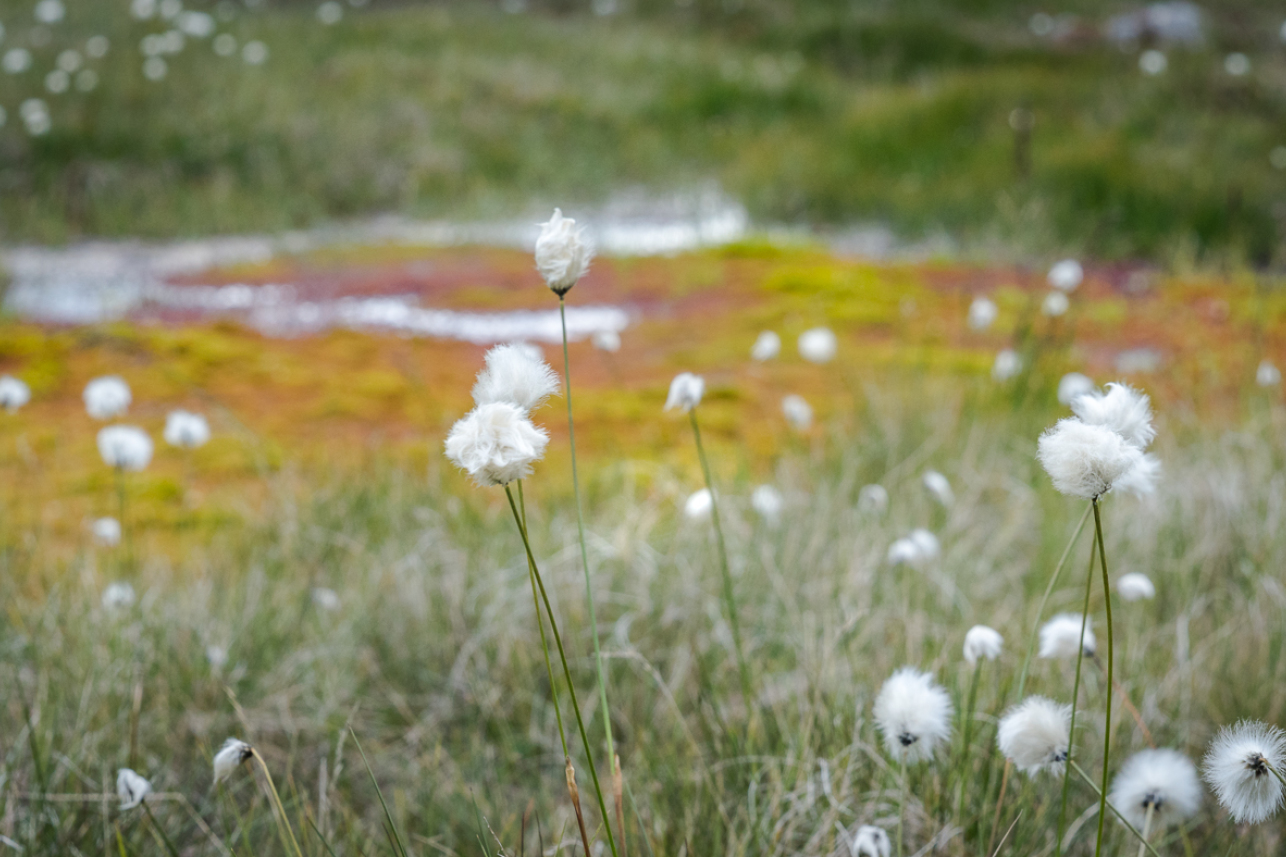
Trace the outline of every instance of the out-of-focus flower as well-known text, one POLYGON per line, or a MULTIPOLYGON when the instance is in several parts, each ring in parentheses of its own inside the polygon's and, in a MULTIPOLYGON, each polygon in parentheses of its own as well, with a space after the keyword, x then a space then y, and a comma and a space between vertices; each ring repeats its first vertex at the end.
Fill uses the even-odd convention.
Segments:
POLYGON ((127 768, 118 769, 117 784, 117 792, 121 802, 119 809, 125 811, 138 806, 153 789, 149 781, 131 769, 127 768))
POLYGON ((15 413, 30 401, 30 390, 27 384, 21 380, 8 375, 0 376, 0 407, 10 413, 15 413))
POLYGON ((691 494, 686 500, 684 506, 684 514, 687 519, 695 521, 702 521, 707 520, 711 517, 713 509, 713 498, 709 488, 703 488, 691 494))
POLYGON ((704 381, 702 377, 688 372, 683 372, 676 376, 672 381, 665 405, 664 410, 679 409, 686 414, 701 403, 704 391, 704 381))
POLYGON ((992 373, 993 380, 1000 382, 1007 381, 1018 375, 1022 368, 1022 359, 1013 349, 1004 349, 997 354, 993 362, 992 373))
POLYGON ((143 430, 133 426, 123 425, 113 425, 103 428, 98 434, 97 443, 103 461, 109 466, 119 470, 136 472, 145 469, 151 460, 153 451, 153 442, 143 430))
POLYGON ((136 600, 135 591, 130 583, 118 581, 108 585, 102 594, 101 601, 103 607, 110 610, 122 609, 132 606, 136 600))
POLYGON ((563 217, 560 209, 556 208, 550 220, 541 226, 541 231, 535 246, 535 261, 537 270, 553 293, 563 296, 587 273, 593 254, 593 248, 585 237, 583 228, 578 228, 574 219, 563 217))
POLYGON ((1262 387, 1273 387, 1281 384, 1282 376, 1280 371, 1274 364, 1267 360, 1263 360, 1259 365, 1256 372, 1256 384, 1262 387))
POLYGON ((91 530, 95 540, 102 546, 111 547, 119 544, 122 536, 122 530, 120 522, 112 517, 103 517, 97 519, 92 523, 91 530))
POLYGON ((1054 616, 1042 626, 1039 632, 1039 657, 1048 659, 1057 658, 1075 658, 1082 646, 1085 655, 1092 656, 1096 650, 1096 641, 1089 619, 1076 614, 1066 613, 1054 616), (1082 625, 1085 631, 1082 636, 1082 625))
POLYGON ((311 591, 311 599, 314 605, 320 609, 329 612, 334 612, 339 610, 341 606, 341 601, 339 595, 335 590, 324 587, 314 587, 311 591))
POLYGON ((1145 51, 1140 55, 1139 62, 1139 67, 1142 72, 1149 76, 1156 76, 1165 72, 1168 67, 1168 59, 1165 54, 1158 50, 1150 49, 1145 51))
POLYGON ((954 495, 949 480, 942 474, 935 470, 926 470, 922 477, 922 483, 931 496, 941 505, 948 508, 954 504, 954 495))
POLYGON ((198 448, 208 442, 210 438, 210 431, 207 421, 203 416, 183 410, 175 410, 168 414, 163 438, 172 446, 190 449, 198 448))
POLYGON ((997 735, 997 743, 1003 755, 1022 771, 1030 776, 1045 771, 1061 773, 1069 753, 1071 706, 1058 704, 1041 696, 1031 696, 1004 715, 999 724, 997 735))
POLYGON ((995 303, 988 298, 979 296, 974 299, 969 308, 967 321, 970 328, 976 331, 985 330, 993 324, 998 316, 998 309, 995 303))
POLYGON ((601 330, 594 333, 591 338, 591 342, 596 349, 610 353, 615 353, 619 351, 622 343, 620 335, 616 330, 601 330))
POLYGON ((797 431, 806 431, 812 426, 813 412, 811 407, 803 397, 795 394, 789 394, 782 399, 782 411, 789 425, 797 431))
POLYGON ((1154 598, 1156 593, 1155 586, 1147 576, 1141 573, 1133 572, 1121 576, 1117 581, 1117 590, 1122 600, 1129 602, 1154 598))
POLYGON ((781 493, 774 486, 767 484, 761 484, 753 491, 751 497, 751 506, 764 520, 773 524, 779 520, 784 507, 784 499, 781 493))
POLYGON ((886 831, 879 827, 871 825, 864 825, 859 827, 854 837, 851 849, 854 857, 891 857, 891 845, 889 837, 886 831))
POLYGON ((817 327, 804 332, 798 339, 798 349, 800 354, 805 360, 818 364, 822 364, 832 361, 836 355, 838 344, 836 336, 830 329, 823 327, 817 327))
POLYGON ((131 392, 124 380, 117 376, 104 376, 90 381, 83 393, 83 399, 88 415, 95 419, 106 420, 123 415, 131 402, 131 392))
POLYGON ((878 484, 869 484, 862 487, 859 492, 858 503, 859 510, 873 514, 882 514, 887 510, 889 503, 888 491, 878 484))
POLYGON ((985 625, 976 625, 967 632, 964 640, 963 653, 965 659, 968 664, 973 665, 981 658, 994 661, 1000 654, 1003 646, 1003 637, 995 630, 985 625))
POLYGON ((1077 372, 1073 372, 1063 375, 1059 382, 1057 396, 1060 403, 1064 405, 1070 405, 1073 400, 1080 396, 1094 391, 1093 381, 1085 375, 1077 372))
POLYGON ((1060 291, 1051 291, 1045 298, 1042 304, 1042 313, 1048 317, 1060 317, 1064 315, 1070 307, 1070 302, 1066 294, 1060 291))
POLYGON ((763 331, 758 336, 751 350, 752 359, 762 362, 776 358, 779 354, 781 349, 781 340, 779 335, 772 331, 763 331))
POLYGON ((1083 278, 1083 269, 1080 263, 1074 259, 1065 259, 1053 264, 1048 273, 1047 280, 1050 286, 1060 291, 1070 293, 1081 285, 1083 278))

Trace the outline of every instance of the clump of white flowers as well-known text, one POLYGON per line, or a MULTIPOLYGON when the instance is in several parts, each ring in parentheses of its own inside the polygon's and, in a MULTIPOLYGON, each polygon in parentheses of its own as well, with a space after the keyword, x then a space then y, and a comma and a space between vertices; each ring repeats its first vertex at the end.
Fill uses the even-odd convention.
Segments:
POLYGON ((828 363, 836 357, 838 344, 836 336, 830 329, 823 327, 818 327, 806 331, 799 336, 797 345, 800 355, 807 361, 818 364, 828 363))
POLYGON ((785 503, 783 496, 773 485, 763 484, 755 488, 751 496, 751 506, 760 517, 769 523, 775 523, 780 519, 785 503))
POLYGON ((852 843, 851 850, 854 857, 890 857, 891 851, 891 845, 889 837, 886 831, 879 827, 871 825, 863 825, 857 830, 852 843))
POLYGON ((884 684, 874 704, 874 717, 889 755, 907 764, 930 760, 939 742, 944 741, 950 736, 953 708, 949 695, 929 674, 910 667, 903 667, 894 673, 884 684))
POLYGON ((667 411, 677 409, 687 413, 700 404, 704 393, 704 381, 702 377, 688 372, 682 372, 672 380, 664 409, 667 411))
POLYGON ((966 633, 963 648, 963 656, 969 665, 975 665, 979 659, 994 660, 999 657, 1003 646, 1003 636, 994 629, 983 625, 975 625, 966 633))
POLYGON ((168 414, 163 436, 168 444, 179 448, 194 449, 202 446, 209 441, 211 434, 207 421, 203 416, 183 410, 176 410, 168 414))
POLYGON ((132 769, 126 768, 119 769, 116 783, 118 796, 121 802, 119 809, 125 811, 140 805, 153 790, 151 783, 132 769))
POLYGON ((995 303, 986 297, 979 296, 974 299, 969 308, 967 320, 968 326, 975 331, 985 330, 993 324, 998 316, 998 309, 995 303))
POLYGON ((543 359, 538 349, 524 344, 506 344, 493 347, 485 355, 485 367, 478 375, 472 394, 476 405, 481 406, 500 402, 512 404, 525 412, 530 412, 545 403, 549 397, 558 393, 560 386, 559 377, 543 359))
POLYGON ((753 360, 762 362, 776 358, 779 354, 781 349, 781 340, 779 335, 772 331, 763 331, 758 336, 751 350, 751 356, 753 360))
POLYGON ((97 444, 103 461, 109 466, 121 471, 142 471, 150 463, 153 452, 153 442, 143 430, 133 426, 121 425, 114 425, 103 428, 97 435, 97 444))
POLYGON ((584 234, 583 228, 577 227, 574 219, 563 217, 560 209, 555 209, 551 219, 542 225, 535 247, 535 260, 537 271, 554 293, 562 297, 587 273, 594 250, 584 234))
POLYGON ((1223 727, 1211 744, 1203 762, 1204 778, 1213 790, 1220 804, 1240 823, 1259 823, 1273 816, 1282 805, 1283 787, 1280 778, 1286 768, 1286 733, 1274 726, 1252 721, 1242 721, 1231 727, 1223 727))
POLYGON ((131 402, 131 392, 125 381, 117 376, 104 376, 90 381, 83 393, 83 399, 88 415, 95 419, 106 420, 123 415, 131 402))
POLYGON ((692 493, 684 502, 684 515, 687 519, 695 521, 704 521, 711 518, 713 509, 713 495, 707 487, 692 493))
POLYGON ((1201 787, 1195 765, 1183 754, 1171 749, 1146 749, 1129 758, 1114 779, 1108 799, 1129 823, 1140 829, 1164 828, 1189 818, 1198 811, 1201 800, 1201 787))
POLYGON ((214 757, 213 762, 214 783, 216 785, 233 774, 237 767, 254 756, 254 749, 247 743, 241 740, 233 738, 228 738, 214 757))
POLYGON ((21 380, 8 375, 2 375, 0 379, 0 407, 10 413, 15 413, 30 401, 30 390, 27 384, 21 380))
POLYGON ((1156 590, 1154 584, 1145 574, 1134 572, 1120 576, 1117 581, 1117 591, 1121 598, 1127 602, 1155 598, 1156 590))
POLYGON ((928 565, 940 556, 941 550, 939 541, 933 533, 919 527, 906 536, 895 541, 888 550, 887 561, 892 566, 907 565, 918 568, 928 565))
POLYGON ((1084 274, 1082 266, 1077 260, 1068 258, 1055 263, 1050 269, 1047 276, 1047 280, 1050 286, 1062 292, 1069 293, 1073 291, 1081 285, 1084 274))
POLYGON ((529 475, 534 464, 543 457, 549 438, 543 429, 534 425, 521 408, 508 402, 493 402, 476 408, 454 425, 445 443, 446 456, 472 478, 481 487, 505 485, 529 475))
POLYGON ((926 470, 922 477, 922 483, 931 496, 944 507, 951 507, 954 502, 954 495, 949 480, 941 473, 935 470, 926 470))
POLYGON ((1092 630, 1089 618, 1074 613, 1063 613, 1053 617, 1042 626, 1039 632, 1039 657, 1048 659, 1053 658, 1075 658, 1082 647, 1086 656, 1093 656, 1096 650, 1096 639, 1092 630))
POLYGON ((997 734, 997 742, 1002 754, 1019 769, 1031 777, 1045 770, 1054 773, 1061 772, 1069 754, 1071 705, 1061 705, 1041 696, 1032 696, 1024 700, 1004 715, 1000 721, 997 734))
POLYGON ((789 425, 797 431, 806 431, 811 427, 813 419, 813 409, 804 398, 796 394, 789 394, 782 399, 781 405, 783 413, 789 425))

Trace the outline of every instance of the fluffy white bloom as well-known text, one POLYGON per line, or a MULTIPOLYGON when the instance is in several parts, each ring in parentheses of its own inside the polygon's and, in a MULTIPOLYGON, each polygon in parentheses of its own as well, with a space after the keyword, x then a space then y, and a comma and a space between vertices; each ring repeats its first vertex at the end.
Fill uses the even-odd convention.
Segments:
POLYGON ((1022 368, 1022 358, 1012 349, 1004 349, 997 354, 994 360, 991 374, 994 381, 1003 382, 1009 380, 1018 375, 1022 368))
POLYGON ((857 830, 852 843, 851 850, 854 857, 890 857, 891 851, 891 845, 889 837, 886 831, 879 827, 871 825, 863 825, 857 830))
POLYGON ((946 691, 934 681, 931 675, 910 667, 903 667, 886 680, 875 702, 873 713, 889 755, 905 763, 913 763, 930 760, 938 743, 947 739, 951 734, 952 703, 946 691))
POLYGON ((967 321, 970 328, 977 331, 985 330, 993 324, 998 315, 998 309, 995 303, 986 297, 977 297, 972 302, 969 308, 967 321))
POLYGON ((97 442, 101 457, 108 466, 124 471, 142 471, 150 462, 153 451, 153 442, 143 430, 136 427, 124 425, 113 425, 104 428, 98 433, 97 442))
POLYGON ((795 394, 789 394, 783 398, 781 404, 783 413, 789 425, 797 431, 806 431, 812 426, 813 412, 811 407, 803 397, 795 394))
POLYGON ((1262 387, 1271 387, 1280 385, 1282 378, 1280 370, 1272 363, 1267 360, 1263 360, 1258 366, 1256 374, 1256 383, 1262 387))
POLYGON ((918 566, 923 561, 919 550, 915 543, 908 538, 899 538, 892 543, 887 551, 886 560, 889 565, 894 567, 902 565, 918 566))
POLYGON ((997 734, 997 742, 1002 754, 1021 770, 1033 777, 1042 771, 1061 772, 1069 752, 1071 706, 1058 704, 1044 697, 1032 695, 1006 713, 1000 721, 997 734))
POLYGON ((456 465, 467 472, 479 486, 504 485, 530 474, 534 463, 540 460, 548 442, 547 432, 532 423, 521 408, 508 402, 496 402, 477 407, 454 425, 445 443, 446 456, 456 465))
POLYGON ((778 334, 772 331, 763 331, 758 336, 751 350, 751 358, 757 361, 765 361, 776 358, 780 354, 781 340, 778 334))
POLYGON ((615 353, 619 351, 622 345, 620 334, 614 330, 601 330, 594 333, 591 338, 592 345, 598 350, 610 353, 615 353))
POLYGON ((133 605, 136 600, 135 591, 130 583, 117 581, 108 585, 102 594, 101 601, 103 607, 110 610, 127 608, 133 605))
POLYGON ((339 595, 333 589, 322 587, 316 587, 311 590, 311 599, 314 605, 321 609, 329 612, 333 612, 339 610, 341 603, 339 595))
POLYGON ((483 406, 499 402, 512 404, 526 413, 539 407, 560 389, 558 376, 541 356, 533 356, 531 350, 539 351, 525 344, 507 344, 493 347, 485 355, 485 367, 478 375, 472 394, 476 405, 483 406))
POLYGON ((1201 800, 1201 787, 1195 765, 1183 754, 1171 749, 1146 749, 1128 759, 1114 778, 1108 799, 1126 819, 1140 831, 1144 828, 1150 807, 1151 811, 1150 829, 1154 831, 1187 819, 1198 811, 1201 800))
POLYGON ((1259 823, 1274 815, 1280 807, 1283 799, 1283 787, 1273 772, 1286 773, 1286 733, 1276 727, 1253 721, 1241 721, 1233 727, 1223 727, 1212 742, 1203 762, 1204 778, 1214 791, 1219 802, 1239 823, 1259 823))
POLYGON ((102 517, 92 522, 91 529, 92 535, 99 544, 108 547, 115 546, 121 542, 122 530, 120 522, 112 517, 102 517))
POLYGON ((769 522, 775 522, 779 520, 784 507, 784 499, 781 493, 774 486, 767 484, 759 485, 751 494, 751 506, 763 519, 769 522))
POLYGON ((713 509, 713 498, 709 488, 703 488, 691 494, 684 503, 684 516, 690 520, 697 521, 704 521, 711 517, 713 509))
POLYGON ((887 561, 891 566, 908 565, 919 568, 925 566, 940 556, 940 545, 937 537, 927 530, 917 529, 907 536, 896 540, 890 547, 887 554, 887 561))
POLYGON ((1070 306, 1070 302, 1066 294, 1060 291, 1055 291, 1048 293, 1042 304, 1042 313, 1048 317, 1060 317, 1067 313, 1070 306))
POLYGON ((859 492, 858 507, 861 511, 874 514, 882 514, 887 510, 889 503, 889 496, 887 490, 879 484, 869 484, 862 487, 859 492))
POLYGON ((1125 475, 1118 479, 1114 485, 1114 490, 1131 494, 1137 497, 1143 497, 1154 493, 1160 478, 1162 470, 1161 462, 1156 456, 1149 453, 1144 453, 1138 462, 1125 475))
POLYGON ((925 488, 939 504, 945 507, 950 507, 954 502, 954 495, 948 479, 938 471, 928 470, 922 475, 922 482, 925 488))
POLYGON ((1064 405, 1069 405, 1079 396, 1094 392, 1094 382, 1084 374, 1076 372, 1064 374, 1059 382, 1057 396, 1060 403, 1064 405))
POLYGON ((1049 285, 1062 292, 1070 292, 1075 290, 1081 283, 1083 279, 1083 270, 1081 264, 1076 259, 1065 259, 1056 263, 1050 268, 1047 278, 1049 285))
MULTIPOLYGON (((1061 419, 1039 438, 1037 458, 1051 478, 1055 488, 1062 493, 1086 499, 1096 498, 1112 490, 1117 481, 1143 462, 1144 454, 1115 431, 1099 425, 1088 425, 1076 419, 1061 419)), ((1084 402, 1089 396, 1080 396, 1074 403, 1084 402)))
POLYGON ((213 762, 214 781, 216 785, 231 775, 239 765, 251 758, 253 754, 253 748, 248 743, 234 738, 228 738, 214 757, 213 762))
POLYGON ((1072 658, 1078 655, 1078 639, 1082 643, 1085 655, 1092 656, 1096 650, 1096 641, 1089 618, 1084 619, 1084 633, 1082 637, 1082 615, 1064 612, 1053 617, 1042 626, 1039 632, 1039 658, 1072 658))
POLYGON ((552 291, 561 296, 566 294, 587 272, 594 250, 584 235, 584 230, 576 226, 575 220, 563 217, 559 208, 555 210, 550 220, 541 225, 541 231, 535 246, 535 261, 538 272, 552 291))
POLYGON ((985 625, 976 625, 967 632, 964 640, 963 653, 965 659, 968 664, 973 665, 981 658, 994 661, 1000 654, 1003 646, 1003 637, 995 630, 985 625))
POLYGON ((212 644, 207 646, 205 652, 208 662, 213 670, 217 671, 226 665, 228 657, 227 650, 222 646, 212 644))
POLYGON ((819 364, 830 362, 837 355, 837 337, 830 329, 823 327, 818 327, 806 331, 799 336, 797 345, 800 355, 807 361, 819 364))
POLYGON ((1070 402, 1073 412, 1086 424, 1105 427, 1121 435, 1132 445, 1141 450, 1145 450, 1157 434, 1152 424, 1152 414, 1149 397, 1121 383, 1109 383, 1105 392, 1093 392, 1078 397, 1070 402))
POLYGON ((172 446, 191 449, 202 446, 210 440, 210 431, 207 421, 203 416, 182 410, 176 410, 168 414, 163 437, 172 446))
POLYGON ((121 801, 119 809, 123 811, 131 809, 142 803, 146 796, 153 791, 151 783, 146 779, 134 771, 128 768, 119 769, 116 783, 118 795, 121 801))
POLYGON ((931 532, 922 528, 912 530, 908 537, 926 561, 937 559, 941 553, 939 539, 931 532))
POLYGON ((1135 572, 1122 575, 1117 581, 1117 592, 1124 601, 1132 601, 1154 598, 1156 593, 1155 587, 1151 580, 1144 574, 1135 572))
POLYGON ((0 379, 0 407, 12 414, 30 401, 30 390, 27 384, 21 380, 8 375, 2 375, 0 379))
POLYGON ((87 412, 92 418, 102 420, 112 419, 125 413, 131 401, 131 392, 125 381, 117 376, 105 376, 91 380, 84 390, 83 399, 87 412))
POLYGON ((667 411, 677 408, 686 413, 690 411, 700 403, 704 393, 704 381, 702 377, 685 371, 676 376, 672 381, 664 408, 667 411))

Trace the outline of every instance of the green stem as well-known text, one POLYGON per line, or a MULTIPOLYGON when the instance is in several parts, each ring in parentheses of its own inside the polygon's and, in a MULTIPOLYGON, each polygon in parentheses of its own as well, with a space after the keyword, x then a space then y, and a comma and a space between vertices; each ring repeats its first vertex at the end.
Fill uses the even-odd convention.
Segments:
POLYGON ((1129 822, 1115 805, 1105 801, 1105 793, 1099 786, 1080 766, 1069 759, 1068 766, 1075 771, 1101 799, 1101 806, 1106 806, 1127 829, 1146 846, 1147 851, 1155 857, 1161 857, 1155 849, 1138 830, 1129 822))
MULTIPOLYGON (((1058 580, 1071 551, 1084 528, 1092 509, 1088 505, 1075 531, 1067 544, 1053 573, 1050 578, 1038 607, 1036 619, 1036 628, 1039 629, 1046 605, 1058 580)), ((1030 637, 1028 648, 1020 674, 1017 690, 1017 697, 1021 702, 1030 664, 1034 654, 1038 636, 1035 632, 1030 637)))
POLYGON ((1105 603, 1107 634, 1107 681, 1108 691, 1105 695, 1105 714, 1102 788, 1100 794, 1100 812, 1095 853, 1095 857, 1100 857, 1104 828, 1104 816, 1110 769, 1111 731, 1113 673, 1114 665, 1113 651, 1114 647, 1109 574, 1106 562, 1104 540, 1098 501, 1096 497, 1092 502, 1095 520, 1096 532, 1105 603))
POLYGON ((536 581, 549 621, 559 655, 583 747, 585 753, 602 819, 603 826, 607 833, 610 849, 613 857, 618 857, 617 848, 609 819, 609 815, 581 714, 574 684, 552 608, 530 545, 526 531, 523 529, 520 514, 509 486, 505 485, 505 491, 514 517, 523 541, 529 564, 529 569, 536 581))
POLYGON ((279 835, 284 828, 283 845, 288 836, 289 844, 298 857, 302 857, 302 852, 295 838, 287 815, 266 762, 256 749, 252 748, 251 752, 263 771, 276 805, 276 810, 280 814, 279 835))
POLYGON ((964 795, 966 784, 970 778, 971 744, 973 718, 976 702, 977 689, 982 665, 982 658, 976 662, 970 684, 962 729, 963 738, 962 759, 960 769, 960 781, 957 787, 956 814, 957 823, 962 812, 964 795))
POLYGON ((699 458, 707 488, 711 496, 711 509, 722 573, 724 594, 744 698, 748 713, 753 704, 752 684, 743 652, 737 606, 728 557, 718 509, 718 504, 709 466, 702 441, 695 408, 689 411, 689 414, 699 458))
MULTIPOLYGON (((569 756, 556 681, 554 677, 541 611, 533 563, 528 559, 529 578, 533 599, 534 610, 542 645, 542 651, 546 665, 557 722, 560 741, 565 759, 569 756)), ((519 499, 522 507, 519 525, 525 542, 528 537, 526 525, 525 500, 523 494, 522 480, 517 480, 519 499)))
POLYGON ((157 822, 145 798, 141 804, 153 828, 159 835, 164 845, 166 850, 171 857, 179 857, 177 850, 163 829, 157 822))
POLYGON ((1075 742, 1074 733, 1079 696, 1079 690, 1084 652, 1084 640, 1088 619, 1095 555, 1092 547, 1086 577, 1086 586, 1082 617, 1081 636, 1079 641, 1074 683, 1069 732, 1067 766, 1064 772, 1064 778, 1056 831, 1056 857, 1061 853, 1071 769, 1075 742))
POLYGON ((607 680, 600 645, 586 544, 582 504, 579 485, 570 375, 570 366, 565 309, 565 295, 560 295, 560 317, 562 325, 564 368, 564 383, 568 420, 574 494, 577 516, 578 532, 586 589, 587 602, 597 669, 600 701, 604 725, 608 759, 614 759, 615 753, 607 691, 607 680))

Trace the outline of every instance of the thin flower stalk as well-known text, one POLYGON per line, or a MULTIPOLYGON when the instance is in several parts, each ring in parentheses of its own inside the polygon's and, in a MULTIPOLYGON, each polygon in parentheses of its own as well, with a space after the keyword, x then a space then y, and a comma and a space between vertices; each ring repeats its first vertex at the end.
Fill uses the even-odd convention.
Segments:
POLYGON ((1084 641, 1085 629, 1088 623, 1088 618, 1095 560, 1095 553, 1091 545, 1089 566, 1087 570, 1081 634, 1077 657, 1071 707, 1067 761, 1067 767, 1064 771, 1064 777, 1056 831, 1056 857, 1061 854, 1070 778, 1070 769, 1073 762, 1074 744, 1074 733, 1079 697, 1079 691, 1084 650, 1084 641))
POLYGON ((613 857, 619 857, 609 815, 597 772, 592 751, 584 725, 574 684, 550 601, 541 576, 511 488, 506 484, 504 488, 513 515, 521 536, 528 559, 530 572, 534 576, 553 634, 568 688, 572 706, 591 776, 604 827, 613 857))
POLYGON ((967 698, 967 704, 963 714, 962 733, 962 759, 960 767, 960 781, 957 788, 956 809, 955 814, 958 820, 963 808, 963 801, 966 784, 971 775, 969 767, 971 760, 971 743, 973 719, 976 702, 977 688, 984 658, 979 658, 975 664, 970 683, 967 698))
POLYGON ((281 800, 266 762, 258 751, 252 747, 251 752, 252 757, 258 762, 264 774, 274 801, 276 810, 279 815, 279 832, 285 845, 289 846, 287 850, 293 851, 297 857, 302 857, 302 853, 291 828, 287 814, 281 800))
MULTIPOLYGON (((1098 498, 1092 501, 1095 521, 1096 535, 1104 592, 1107 632, 1107 680, 1110 689, 1114 684, 1113 629, 1110 592, 1110 580, 1106 561, 1104 541, 1098 498)), ((1112 695, 1109 691, 1105 696, 1104 742, 1102 784, 1100 796, 1099 818, 1095 853, 1096 857, 1101 854, 1110 769, 1112 695)))
POLYGON ((579 485, 570 375, 570 367, 564 293, 559 295, 560 317, 562 327, 564 366, 564 392, 567 408, 574 495, 577 518, 579 543, 585 580, 587 602, 598 678, 600 702, 604 727, 608 759, 614 759, 616 755, 612 731, 610 711, 608 700, 606 673, 602 656, 587 551, 583 518, 583 509, 579 485))

